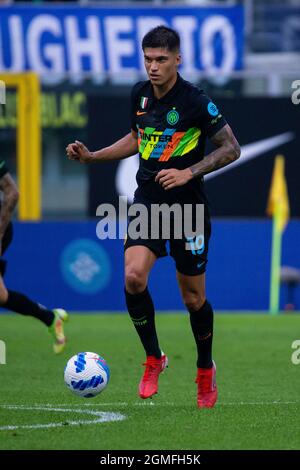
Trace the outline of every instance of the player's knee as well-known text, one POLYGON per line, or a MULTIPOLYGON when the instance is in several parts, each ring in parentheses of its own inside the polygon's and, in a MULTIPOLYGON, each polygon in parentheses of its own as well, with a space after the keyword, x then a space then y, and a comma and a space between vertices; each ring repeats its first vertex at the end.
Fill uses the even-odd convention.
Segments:
POLYGON ((147 278, 144 273, 140 270, 135 268, 130 268, 126 270, 125 275, 125 279, 126 289, 129 293, 134 294, 144 291, 147 285, 147 278))
POLYGON ((6 302, 8 298, 8 292, 6 288, 4 287, 6 286, 0 285, 0 305, 4 305, 6 302))
POLYGON ((189 312, 195 312, 199 310, 204 304, 206 300, 205 294, 200 294, 196 292, 190 291, 183 295, 183 299, 186 307, 189 312))

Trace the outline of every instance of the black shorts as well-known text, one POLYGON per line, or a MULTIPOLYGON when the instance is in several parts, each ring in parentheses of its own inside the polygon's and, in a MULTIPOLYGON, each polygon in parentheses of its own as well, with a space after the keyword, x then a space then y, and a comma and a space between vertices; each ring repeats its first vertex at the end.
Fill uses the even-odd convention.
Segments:
POLYGON ((2 277, 5 275, 7 261, 1 258, 9 246, 12 241, 13 237, 13 228, 12 223, 9 223, 2 239, 2 251, 0 259, 0 273, 2 277))
MULTIPOLYGON (((175 261, 176 269, 181 274, 193 276, 203 274, 206 269, 209 241, 211 233, 211 225, 209 213, 207 206, 204 206, 204 233, 191 239, 186 239, 184 235, 181 239, 174 237, 174 233, 170 232, 170 238, 166 239, 162 238, 156 239, 150 238, 140 238, 134 239, 130 237, 130 233, 128 231, 124 244, 124 250, 132 246, 147 246, 158 258, 163 257, 168 255, 167 248, 167 242, 169 246, 169 253, 175 261)), ((133 203, 142 203, 148 207, 152 206, 150 202, 143 199, 135 199, 133 203)), ((149 217, 148 222, 148 230, 151 231, 151 223, 149 217)), ((129 217, 129 224, 134 218, 136 217, 129 217)))

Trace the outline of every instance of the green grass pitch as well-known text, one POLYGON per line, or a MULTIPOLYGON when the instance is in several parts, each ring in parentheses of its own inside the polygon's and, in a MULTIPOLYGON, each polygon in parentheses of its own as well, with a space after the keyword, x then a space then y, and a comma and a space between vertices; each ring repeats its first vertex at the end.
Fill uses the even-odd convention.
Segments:
POLYGON ((142 401, 137 395, 137 386, 143 370, 144 355, 133 327, 126 314, 103 315, 74 314, 67 325, 68 347, 61 356, 52 355, 51 339, 45 327, 36 320, 16 315, 0 315, 0 339, 6 342, 6 364, 0 365, 0 449, 55 449, 142 450, 265 449, 300 449, 299 421, 300 411, 300 366, 291 362, 293 340, 300 339, 299 318, 297 314, 282 314, 276 317, 257 314, 217 314, 215 319, 214 356, 217 366, 217 380, 220 398, 214 409, 200 410, 196 407, 195 360, 195 348, 187 314, 157 314, 157 324, 161 346, 169 357, 169 368, 160 378, 159 394, 151 400, 142 401), (111 371, 111 379, 107 388, 95 399, 83 399, 75 396, 66 387, 63 380, 64 365, 71 356, 82 351, 97 352, 108 361, 111 371), (122 421, 94 422, 103 413, 118 413, 125 417, 122 421))

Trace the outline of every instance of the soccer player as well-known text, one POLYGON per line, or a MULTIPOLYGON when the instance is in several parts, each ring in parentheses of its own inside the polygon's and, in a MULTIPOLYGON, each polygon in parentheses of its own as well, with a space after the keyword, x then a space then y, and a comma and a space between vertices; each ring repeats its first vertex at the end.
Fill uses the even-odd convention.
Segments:
POLYGON ((23 294, 6 288, 3 278, 5 273, 7 263, 2 257, 12 241, 13 235, 13 229, 11 221, 12 214, 17 204, 19 196, 17 186, 12 178, 4 161, 0 159, 0 190, 2 193, 2 199, 0 209, 0 306, 5 309, 19 313, 23 315, 32 316, 43 322, 47 327, 54 341, 53 348, 55 354, 61 353, 65 349, 66 338, 64 334, 63 322, 67 320, 68 316, 67 312, 62 309, 58 309, 50 310, 39 304, 31 300, 23 294))
MULTIPOLYGON (((128 157, 139 152, 140 162, 137 178, 138 185, 133 201, 149 207, 153 204, 204 204, 204 239, 197 249, 186 249, 187 240, 170 237, 170 254, 175 262, 177 279, 183 300, 190 315, 190 322, 197 349, 197 403, 199 408, 212 408, 217 401, 216 366, 212 358, 213 320, 213 308, 206 298, 205 287, 205 274, 209 241, 211 229, 207 198, 204 191, 203 176, 228 164, 240 157, 240 147, 230 127, 213 102, 201 89, 186 81, 176 71, 181 62, 179 34, 166 26, 158 26, 145 35, 142 42, 145 67, 150 80, 137 83, 132 90, 132 113, 131 132, 112 145, 91 153, 86 146, 77 140, 66 147, 68 158, 82 163, 111 161, 128 157), (204 157, 206 137, 210 139, 216 148, 213 152, 204 157)), ((155 326, 155 309, 147 286, 149 274, 157 258, 166 255, 166 239, 132 239, 128 234, 125 244, 125 295, 128 310, 146 353, 145 371, 139 386, 139 396, 144 399, 153 396, 158 390, 158 378, 169 362, 160 347, 155 326)))

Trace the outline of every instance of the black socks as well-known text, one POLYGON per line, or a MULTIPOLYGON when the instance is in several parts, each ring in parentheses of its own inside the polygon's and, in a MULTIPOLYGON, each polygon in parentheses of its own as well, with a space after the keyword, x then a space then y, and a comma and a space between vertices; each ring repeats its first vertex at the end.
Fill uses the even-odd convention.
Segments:
MULTIPOLYGON (((150 355, 159 358, 161 357, 161 351, 159 347, 155 324, 155 315, 153 303, 147 287, 143 292, 136 294, 131 294, 125 291, 126 302, 128 311, 148 357, 150 355)), ((190 311, 190 321, 197 347, 198 355, 197 368, 211 368, 213 364, 212 359, 213 320, 213 311, 210 303, 206 301, 198 311, 190 311)))
POLYGON ((213 311, 211 306, 209 302, 205 301, 202 307, 197 311, 189 311, 190 315, 190 321, 197 347, 198 354, 197 367, 200 368, 211 368, 213 364, 212 361, 212 349, 213 327, 213 311))
POLYGON ((157 358, 161 358, 161 351, 158 344, 158 340, 155 325, 155 314, 153 302, 147 287, 143 292, 136 294, 129 294, 125 288, 125 293, 127 308, 134 325, 146 352, 146 356, 154 356, 157 358))
POLYGON ((18 292, 8 290, 8 300, 0 307, 6 308, 13 311, 23 315, 27 315, 32 316, 40 320, 49 327, 53 323, 54 317, 54 313, 41 305, 32 301, 24 295, 18 292))

